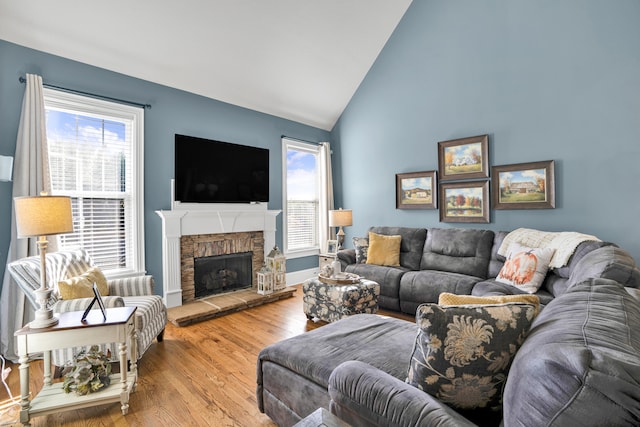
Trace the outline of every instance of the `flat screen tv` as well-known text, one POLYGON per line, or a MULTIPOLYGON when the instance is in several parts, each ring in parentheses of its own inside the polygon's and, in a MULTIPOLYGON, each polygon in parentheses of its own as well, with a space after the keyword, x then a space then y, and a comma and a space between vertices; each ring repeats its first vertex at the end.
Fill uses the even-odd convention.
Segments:
POLYGON ((184 203, 236 203, 269 202, 269 149, 248 146, 176 134, 175 139, 175 200, 184 203))

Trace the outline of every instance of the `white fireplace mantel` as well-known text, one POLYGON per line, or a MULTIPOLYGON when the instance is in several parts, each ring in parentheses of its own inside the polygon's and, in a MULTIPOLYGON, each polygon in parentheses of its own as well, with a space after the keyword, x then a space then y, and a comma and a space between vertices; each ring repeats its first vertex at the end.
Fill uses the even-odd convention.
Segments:
POLYGON ((266 204, 187 204, 173 203, 171 210, 160 210, 155 212, 162 218, 163 287, 164 301, 167 307, 182 306, 180 237, 188 235, 213 234, 239 232, 262 231, 265 239, 265 257, 276 244, 276 218, 281 210, 268 210, 266 204))

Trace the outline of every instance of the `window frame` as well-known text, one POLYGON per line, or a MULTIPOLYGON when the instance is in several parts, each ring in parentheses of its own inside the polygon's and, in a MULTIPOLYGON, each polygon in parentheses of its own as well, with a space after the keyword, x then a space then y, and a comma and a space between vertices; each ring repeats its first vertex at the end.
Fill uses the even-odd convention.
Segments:
POLYGON ((318 210, 318 219, 320 218, 325 207, 324 201, 326 192, 322 180, 322 170, 324 166, 322 162, 321 149, 320 145, 300 141, 284 137, 282 139, 282 152, 283 176, 282 180, 283 214, 283 252, 288 259, 316 256, 321 253, 323 244, 320 240, 320 220, 317 231, 317 245, 306 248, 290 250, 288 247, 288 214, 287 177, 288 173, 287 160, 287 154, 290 147, 295 150, 308 152, 314 154, 317 160, 317 166, 316 177, 319 191, 318 210))
MULTIPOLYGON (((43 93, 44 97, 45 111, 49 108, 58 109, 114 120, 125 120, 131 122, 131 181, 132 194, 131 199, 131 217, 128 221, 132 228, 130 237, 133 250, 130 265, 120 269, 104 271, 109 279, 125 277, 141 276, 146 274, 145 263, 144 204, 144 108, 105 100, 92 97, 44 87, 43 93)), ((61 191, 52 191, 52 195, 65 195, 78 196, 61 191)))

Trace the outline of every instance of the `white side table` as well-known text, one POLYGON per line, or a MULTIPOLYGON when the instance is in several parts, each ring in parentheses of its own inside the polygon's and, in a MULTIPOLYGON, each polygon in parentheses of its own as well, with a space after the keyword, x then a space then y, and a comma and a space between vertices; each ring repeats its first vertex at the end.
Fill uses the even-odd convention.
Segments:
POLYGON ((81 322, 82 311, 62 313, 57 315, 60 323, 49 328, 35 329, 26 326, 16 332, 20 367, 21 407, 20 420, 24 426, 29 426, 30 417, 55 413, 64 410, 75 410, 86 407, 109 403, 120 402, 123 415, 127 414, 129 407, 128 403, 130 393, 135 390, 137 383, 137 365, 136 332, 134 320, 135 307, 120 307, 106 309, 107 317, 105 321, 100 310, 91 310, 85 322, 81 322), (62 383, 51 383, 51 350, 62 348, 99 344, 110 342, 119 342, 120 373, 111 375, 111 385, 103 390, 82 396, 71 393, 65 393, 62 388, 62 383), (44 385, 41 391, 30 401, 29 396, 29 354, 44 352, 44 385), (130 348, 131 371, 127 372, 127 341, 130 348))
POLYGON ((328 254, 323 253, 319 254, 319 267, 321 271, 323 267, 327 265, 331 265, 333 261, 334 261, 336 256, 333 254, 328 254))

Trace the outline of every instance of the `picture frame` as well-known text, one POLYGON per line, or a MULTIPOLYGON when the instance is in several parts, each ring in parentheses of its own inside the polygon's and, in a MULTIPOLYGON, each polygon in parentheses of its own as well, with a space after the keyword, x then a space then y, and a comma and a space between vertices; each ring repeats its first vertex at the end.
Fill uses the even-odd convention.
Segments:
POLYGON ((436 170, 428 171, 396 174, 396 209, 437 209, 437 193, 436 170))
POLYGON ((93 289, 94 297, 84 312, 81 318, 81 322, 86 322, 87 316, 89 315, 90 311, 95 303, 97 302, 103 316, 105 322, 107 318, 106 313, 106 309, 101 295, 95 282, 93 282, 93 289))
POLYGON ((470 181, 455 183, 440 183, 440 222, 471 223, 490 223, 489 190, 489 180, 482 181, 470 181))
POLYGON ((438 177, 441 182, 453 180, 489 178, 488 134, 438 142, 438 177))
POLYGON ((497 166, 492 166, 492 202, 493 208, 498 210, 517 209, 555 209, 555 164, 554 160, 541 161, 497 166))
POLYGON ((329 239, 331 240, 327 240, 327 248, 326 253, 331 255, 335 255, 337 253, 338 247, 338 240, 333 240, 329 239))

